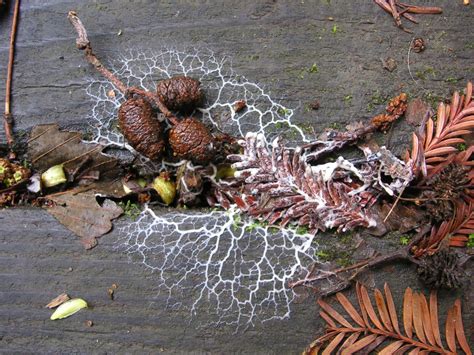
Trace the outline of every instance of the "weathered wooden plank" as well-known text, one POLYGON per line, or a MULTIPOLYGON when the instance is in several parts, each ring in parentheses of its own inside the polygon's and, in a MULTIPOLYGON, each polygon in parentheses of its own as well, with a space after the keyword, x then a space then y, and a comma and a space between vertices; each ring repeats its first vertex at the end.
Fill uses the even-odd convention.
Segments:
MULTIPOLYGON (((61 0, 23 1, 18 35, 13 92, 13 109, 16 133, 23 142, 29 129, 40 123, 57 122, 63 127, 85 129, 84 123, 92 104, 85 93, 86 79, 97 77, 74 46, 75 36, 66 18, 66 12, 72 8, 79 12, 88 29, 97 54, 104 59, 116 56, 125 48, 158 48, 163 45, 184 47, 199 46, 212 49, 220 56, 227 55, 232 58, 235 71, 265 85, 272 95, 296 111, 296 122, 313 124, 317 132, 333 124, 346 124, 356 119, 369 117, 384 105, 375 105, 373 112, 369 112, 369 104, 377 93, 391 96, 403 89, 414 95, 428 94, 446 96, 451 89, 463 87, 466 80, 473 79, 474 33, 465 29, 472 20, 474 7, 463 7, 460 1, 426 1, 446 8, 442 16, 423 16, 413 35, 426 39, 428 49, 420 55, 412 53, 410 58, 411 78, 407 64, 408 45, 413 37, 395 28, 390 18, 368 0, 319 0, 299 2, 269 1, 223 1, 219 3, 207 0, 159 2, 97 1, 70 2, 61 0), (392 74, 382 68, 381 59, 393 56, 399 67, 392 74), (314 99, 321 101, 321 110, 307 110, 307 104, 314 99), (315 63, 319 72, 311 74, 307 71, 315 63)), ((0 350, 7 352, 35 353, 42 352, 119 352, 136 353, 165 351, 186 352, 298 353, 316 334, 323 332, 322 323, 316 320, 314 305, 311 301, 295 305, 292 320, 270 322, 234 336, 232 327, 196 327, 186 310, 166 309, 166 295, 159 295, 153 274, 139 265, 129 263, 127 256, 114 250, 114 244, 119 235, 117 231, 101 239, 98 247, 86 253, 72 235, 44 211, 31 209, 0 210, 0 350), (50 311, 42 308, 49 300, 64 291, 86 298, 94 307, 65 321, 49 322, 50 311), (107 297, 107 289, 113 282, 119 285, 114 302, 107 297), (83 324, 88 318, 96 324, 90 329, 83 324)), ((419 287, 413 269, 399 265, 381 270, 375 275, 375 284, 390 283, 395 297, 400 299, 405 286, 419 287)), ((0 63, 7 62, 8 17, 1 17, 0 25, 0 63)), ((463 315, 466 325, 474 323, 471 289, 464 297, 463 315)), ((390 141, 395 145, 408 142, 407 128, 399 123, 390 141)), ((0 66, 0 93, 4 90, 5 66, 0 66)), ((370 240, 383 252, 388 243, 370 240)), ((0 147, 6 143, 0 127, 0 147)), ((455 295, 443 295, 449 304, 455 295)))

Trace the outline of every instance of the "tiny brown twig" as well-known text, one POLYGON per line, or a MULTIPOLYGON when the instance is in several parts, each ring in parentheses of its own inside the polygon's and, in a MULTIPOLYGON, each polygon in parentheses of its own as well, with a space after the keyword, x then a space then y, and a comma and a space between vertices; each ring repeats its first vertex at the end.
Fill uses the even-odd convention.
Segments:
POLYGON ((411 5, 404 3, 399 3, 399 7, 400 6, 406 9, 406 12, 410 13, 419 14, 441 14, 442 12, 442 8, 438 7, 425 7, 413 5, 411 5))
POLYGON ((396 7, 395 0, 389 0, 389 5, 392 13, 392 17, 393 17, 395 22, 398 27, 402 28, 402 25, 399 13, 398 12, 396 7))
POLYGON ((121 81, 111 72, 106 68, 103 65, 94 53, 92 47, 88 38, 87 32, 81 21, 77 15, 75 11, 69 11, 68 18, 71 23, 75 29, 78 36, 76 40, 76 45, 78 49, 85 51, 85 56, 87 61, 94 66, 97 71, 98 71, 105 77, 124 94, 125 94, 127 90, 127 86, 121 81))
POLYGON ((157 95, 151 92, 134 87, 128 87, 109 70, 103 65, 94 53, 85 28, 80 19, 75 11, 69 11, 68 18, 76 31, 78 36, 76 40, 76 45, 78 49, 85 51, 85 57, 88 62, 93 65, 95 69, 113 84, 121 92, 126 96, 137 94, 143 97, 155 104, 162 113, 169 119, 172 124, 176 124, 178 120, 158 97, 157 95))
POLYGON ((394 0, 374 0, 375 3, 392 16, 397 27, 408 33, 412 33, 413 32, 403 27, 402 23, 401 18, 402 17, 414 23, 418 23, 417 19, 410 14, 438 14, 442 13, 442 9, 438 7, 426 7, 411 5, 394 0))
POLYGON ((8 63, 7 72, 6 89, 5 100, 4 123, 4 128, 7 141, 10 150, 9 157, 10 159, 14 159, 16 156, 13 150, 14 140, 12 128, 13 120, 11 113, 11 89, 13 69, 14 55, 16 32, 18 20, 19 8, 20 4, 20 0, 16 0, 14 11, 10 37, 9 59, 8 63))
POLYGON ((350 287, 358 275, 368 269, 373 269, 388 263, 398 261, 406 261, 418 265, 418 261, 412 254, 412 248, 418 244, 422 240, 429 228, 427 226, 421 230, 418 234, 406 247, 387 254, 376 256, 357 262, 349 266, 323 272, 314 276, 310 275, 320 270, 314 265, 305 277, 290 283, 288 287, 292 288, 302 286, 317 290, 318 297, 326 297, 350 287), (327 290, 320 290, 311 284, 321 280, 327 280, 335 276, 339 282, 335 284, 327 290), (351 276, 344 278, 339 277, 338 275, 348 272, 354 270, 351 276))

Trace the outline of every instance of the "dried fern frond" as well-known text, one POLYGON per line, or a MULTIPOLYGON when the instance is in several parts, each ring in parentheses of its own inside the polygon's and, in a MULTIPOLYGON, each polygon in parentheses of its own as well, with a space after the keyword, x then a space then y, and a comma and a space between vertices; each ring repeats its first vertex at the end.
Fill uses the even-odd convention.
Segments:
POLYGON ((457 145, 465 143, 463 136, 474 132, 474 114, 473 87, 472 82, 468 82, 465 95, 461 95, 457 92, 454 93, 450 104, 439 103, 436 122, 430 117, 427 121, 420 134, 413 133, 413 142, 411 154, 414 171, 418 173, 421 171, 425 176, 430 174, 438 165, 446 161, 449 155, 457 152, 457 145))
POLYGON ((435 291, 431 292, 428 301, 422 293, 413 292, 410 288, 406 288, 403 304, 403 317, 400 323, 389 286, 385 284, 383 293, 378 289, 374 290, 375 309, 365 286, 358 283, 356 287, 359 310, 341 293, 337 293, 336 298, 349 317, 347 319, 326 302, 321 300, 317 301, 321 307, 320 314, 327 324, 327 334, 317 339, 306 349, 305 354, 352 354, 362 349, 366 354, 380 347, 378 354, 426 354, 430 353, 447 354, 456 354, 458 347, 467 354, 472 354, 466 338, 462 322, 461 303, 459 298, 448 311, 445 329, 446 346, 442 341, 439 322, 437 298, 435 291))

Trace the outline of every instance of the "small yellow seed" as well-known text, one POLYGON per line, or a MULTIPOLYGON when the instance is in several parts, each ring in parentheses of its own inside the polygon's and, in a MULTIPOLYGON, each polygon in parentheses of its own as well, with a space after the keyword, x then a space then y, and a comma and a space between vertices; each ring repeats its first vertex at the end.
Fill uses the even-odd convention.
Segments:
POLYGON ((42 183, 43 183, 45 187, 52 187, 66 182, 67 180, 65 175, 64 170, 62 165, 55 165, 44 172, 41 176, 42 183))
POLYGON ((174 183, 170 180, 164 178, 164 177, 159 176, 154 179, 153 183, 153 187, 161 198, 163 202, 167 205, 171 204, 173 202, 176 195, 176 187, 174 183))
POLYGON ((72 299, 60 305, 53 314, 52 314, 50 319, 53 320, 61 319, 69 317, 83 308, 87 308, 88 306, 86 302, 82 299, 76 298, 77 299, 72 299))

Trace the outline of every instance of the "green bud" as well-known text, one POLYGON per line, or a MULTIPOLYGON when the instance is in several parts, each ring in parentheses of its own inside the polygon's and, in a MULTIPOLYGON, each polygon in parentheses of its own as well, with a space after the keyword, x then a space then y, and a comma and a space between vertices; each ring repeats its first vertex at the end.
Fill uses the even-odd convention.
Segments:
POLYGON ((61 319, 69 317, 83 308, 87 308, 88 306, 86 302, 82 299, 76 298, 77 299, 72 299, 60 305, 51 316, 50 319, 53 320, 61 319))
POLYGON ((4 183, 7 188, 12 186, 16 183, 15 182, 13 178, 6 178, 5 180, 4 178, 4 183))
POLYGON ((224 165, 220 167, 219 167, 216 174, 216 180, 218 181, 222 179, 231 178, 233 178, 235 174, 236 170, 229 165, 224 165))
POLYGON ((22 180, 23 179, 23 175, 20 171, 16 171, 13 176, 13 177, 15 180, 15 182, 18 182, 22 180))
POLYGON ((52 187, 66 182, 67 180, 65 175, 64 170, 62 165, 57 165, 50 168, 43 173, 41 177, 42 183, 43 183, 45 187, 52 187))
POLYGON ((167 205, 171 204, 173 202, 176 195, 176 187, 174 183, 170 180, 164 178, 164 177, 159 176, 154 179, 153 183, 153 187, 161 198, 163 202, 167 205))
POLYGON ((138 178, 137 182, 140 187, 145 188, 147 184, 147 181, 143 178, 139 177, 141 178, 138 178))

